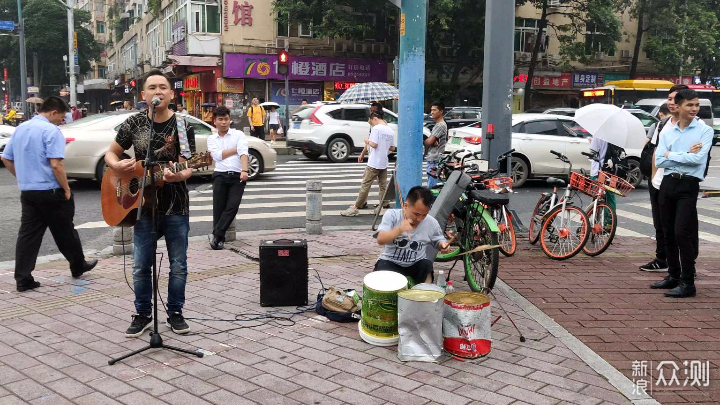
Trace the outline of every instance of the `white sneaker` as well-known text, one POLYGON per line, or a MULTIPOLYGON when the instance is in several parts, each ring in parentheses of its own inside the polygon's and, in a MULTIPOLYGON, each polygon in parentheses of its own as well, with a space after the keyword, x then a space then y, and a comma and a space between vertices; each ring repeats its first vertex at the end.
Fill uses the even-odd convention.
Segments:
POLYGON ((342 215, 340 216, 352 217, 359 216, 360 214, 359 210, 353 206, 351 206, 340 214, 342 215))
POLYGON ((271 145, 275 145, 275 141, 272 141, 271 139, 270 143, 271 145))

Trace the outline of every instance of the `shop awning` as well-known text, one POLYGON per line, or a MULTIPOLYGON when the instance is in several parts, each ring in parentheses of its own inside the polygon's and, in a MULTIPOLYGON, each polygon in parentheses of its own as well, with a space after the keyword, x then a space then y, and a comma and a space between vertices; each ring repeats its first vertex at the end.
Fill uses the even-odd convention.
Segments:
POLYGON ((190 56, 170 55, 169 58, 175 65, 184 66, 199 66, 214 67, 219 66, 220 61, 219 57, 207 56, 190 56))

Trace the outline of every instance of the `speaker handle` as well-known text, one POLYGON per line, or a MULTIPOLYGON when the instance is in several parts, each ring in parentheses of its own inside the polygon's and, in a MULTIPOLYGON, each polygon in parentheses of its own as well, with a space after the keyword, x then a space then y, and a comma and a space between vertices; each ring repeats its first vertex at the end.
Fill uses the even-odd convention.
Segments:
POLYGON ((295 244, 296 241, 295 240, 285 239, 280 239, 276 240, 273 240, 272 243, 275 244, 295 244))

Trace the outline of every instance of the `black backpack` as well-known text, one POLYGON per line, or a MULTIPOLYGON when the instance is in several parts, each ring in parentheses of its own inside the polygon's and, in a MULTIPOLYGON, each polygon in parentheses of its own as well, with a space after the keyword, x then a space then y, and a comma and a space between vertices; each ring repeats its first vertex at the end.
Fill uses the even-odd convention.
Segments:
MULTIPOLYGON (((642 175, 649 177, 652 175, 652 161, 654 158, 654 152, 658 144, 653 144, 651 137, 651 141, 647 142, 644 147, 641 153, 640 160, 640 170, 642 175)), ((656 131, 660 134, 670 117, 662 120, 657 123, 656 131)))

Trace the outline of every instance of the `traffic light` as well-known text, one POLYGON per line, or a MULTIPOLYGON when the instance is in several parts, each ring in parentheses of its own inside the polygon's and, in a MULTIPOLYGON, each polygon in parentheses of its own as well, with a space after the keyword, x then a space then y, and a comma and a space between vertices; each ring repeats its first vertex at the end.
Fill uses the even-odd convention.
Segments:
POLYGON ((278 72, 279 74, 287 76, 289 72, 289 57, 290 59, 289 53, 285 50, 281 50, 278 54, 278 72))
POLYGON ((2 91, 5 92, 6 90, 6 81, 4 80, 2 80, 2 91))
POLYGON ((130 87, 134 88, 135 86, 136 88, 136 82, 133 78, 133 80, 130 80, 130 87))

